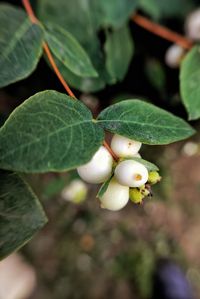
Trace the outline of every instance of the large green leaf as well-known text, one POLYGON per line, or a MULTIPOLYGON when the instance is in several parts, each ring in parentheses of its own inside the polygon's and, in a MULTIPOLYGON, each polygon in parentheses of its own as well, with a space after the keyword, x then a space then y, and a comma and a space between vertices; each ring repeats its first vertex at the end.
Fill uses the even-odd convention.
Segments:
POLYGON ((180 80, 181 93, 183 102, 187 110, 189 117, 190 120, 198 119, 200 116, 200 47, 196 46, 187 54, 183 61, 181 65, 180 80))
POLYGON ((48 221, 41 206, 37 198, 33 192, 27 184, 23 181, 21 177, 16 174, 12 172, 0 170, 0 238, 0 259, 1 259, 23 246, 27 242, 31 239, 36 232, 48 221))
POLYGON ((118 80, 122 80, 124 77, 128 69, 133 53, 133 43, 131 35, 128 26, 124 26, 120 28, 111 32, 108 31, 107 34, 105 46, 106 58, 106 66, 109 73, 113 79, 114 82, 118 80))
POLYGON ((187 124, 184 120, 168 112, 153 105, 140 100, 135 100, 129 99, 113 105, 107 108, 101 112, 98 118, 98 123, 105 129, 113 133, 117 133, 123 136, 131 138, 139 141, 146 144, 168 144, 180 140, 184 139, 194 134, 194 129, 187 124))
POLYGON ((89 161, 100 146, 104 138, 103 130, 93 121, 91 113, 81 102, 63 94, 53 91, 44 91, 32 96, 17 108, 13 112, 0 130, 0 167, 6 169, 27 172, 63 171, 75 168, 89 161))
POLYGON ((23 10, 7 4, 0 4, 0 68, 1 72, 0 79, 0 87, 5 86, 22 79, 25 78, 33 72, 37 64, 42 53, 42 41, 43 33, 41 28, 37 25, 31 23, 26 14, 23 10))
POLYGON ((76 39, 67 31, 58 25, 54 25, 49 23, 46 26, 45 36, 50 48, 57 58, 68 68, 74 73, 79 76, 84 77, 97 77, 98 75, 92 64, 90 59, 85 51, 76 39))

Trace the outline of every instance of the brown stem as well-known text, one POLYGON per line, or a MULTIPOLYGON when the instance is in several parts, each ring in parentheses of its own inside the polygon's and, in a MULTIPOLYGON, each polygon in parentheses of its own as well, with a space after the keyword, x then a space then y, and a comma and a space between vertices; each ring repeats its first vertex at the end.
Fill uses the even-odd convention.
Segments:
POLYGON ((138 14, 136 14, 132 16, 132 20, 137 24, 142 27, 156 35, 157 35, 167 40, 177 44, 184 48, 184 49, 189 50, 193 45, 192 41, 189 39, 177 33, 176 33, 169 29, 165 27, 155 23, 150 20, 149 19, 138 14))
POLYGON ((117 160, 118 162, 118 158, 111 148, 107 143, 104 139, 104 141, 103 144, 110 153, 116 162, 117 160))
MULTIPOLYGON (((53 69, 58 78, 67 92, 72 98, 76 98, 74 94, 66 82, 59 70, 51 53, 47 43, 45 41, 43 44, 43 48, 46 54, 53 69)), ((27 13, 32 23, 39 23, 39 21, 35 15, 30 4, 29 0, 22 0, 22 2, 27 13)), ((118 158, 114 153, 110 147, 104 139, 103 145, 107 148, 107 149, 116 161, 118 160, 118 158)))

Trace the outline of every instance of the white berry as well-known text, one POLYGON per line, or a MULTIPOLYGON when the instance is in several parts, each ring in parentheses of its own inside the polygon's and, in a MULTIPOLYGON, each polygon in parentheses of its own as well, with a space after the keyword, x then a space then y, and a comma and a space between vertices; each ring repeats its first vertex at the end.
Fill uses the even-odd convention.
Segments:
POLYGON ((141 142, 136 141, 119 135, 115 134, 112 139, 111 144, 111 148, 115 154, 119 157, 133 157, 137 154, 141 147, 141 142))
POLYGON ((200 9, 198 9, 189 14, 189 15, 186 20, 185 24, 185 28, 186 34, 190 39, 195 40, 200 40, 200 9))
POLYGON ((117 166, 115 170, 115 177, 120 184, 131 187, 139 187, 143 185, 147 182, 148 178, 148 172, 146 167, 142 164, 138 162, 131 160, 127 160, 120 162, 117 166))
POLYGON ((180 46, 176 44, 172 44, 167 50, 165 54, 165 61, 166 65, 167 65, 172 68, 178 68, 180 65, 180 63, 184 56, 185 52, 185 50, 180 46))
POLYGON ((79 203, 80 203, 86 199, 86 197, 88 189, 87 185, 83 181, 79 179, 76 179, 74 180, 62 190, 61 195, 64 200, 73 202, 78 204, 79 203))
POLYGON ((101 183, 108 179, 111 175, 112 169, 113 160, 112 156, 107 149, 103 146, 101 146, 88 163, 84 165, 77 168, 78 173, 81 178, 85 181, 89 183, 101 183))
POLYGON ((116 211, 122 209, 128 203, 129 197, 129 187, 120 185, 117 181, 113 178, 109 184, 109 185, 106 191, 100 200, 101 200, 101 207, 109 210, 116 211))

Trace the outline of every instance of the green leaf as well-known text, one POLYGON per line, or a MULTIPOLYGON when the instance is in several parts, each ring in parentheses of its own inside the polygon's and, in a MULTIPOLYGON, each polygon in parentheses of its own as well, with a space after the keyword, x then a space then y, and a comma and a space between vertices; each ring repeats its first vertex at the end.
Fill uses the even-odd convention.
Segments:
POLYGON ((98 13, 98 16, 99 24, 106 27, 108 26, 112 26, 118 28, 126 23, 132 14, 133 14, 137 7, 139 1, 137 0, 101 0, 97 0, 96 3, 96 9, 98 13))
POLYGON ((13 112, 0 130, 0 167, 4 169, 14 170, 24 172, 33 172, 63 171, 75 168, 88 162, 100 146, 104 138, 103 130, 93 121, 91 112, 81 102, 63 94, 53 91, 44 91, 36 94, 28 99, 13 112))
POLYGON ((195 46, 189 52, 184 59, 181 65, 180 78, 180 82, 181 94, 183 103, 185 106, 189 116, 190 121, 191 120, 198 119, 200 116, 200 48, 199 46, 195 46))
POLYGON ((146 144, 168 144, 180 140, 187 138, 195 133, 194 129, 182 119, 168 112, 153 105, 140 100, 129 99, 113 105, 107 108, 101 112, 98 118, 98 123, 105 129, 109 131, 129 138, 134 139, 146 144))
POLYGON ((190 12, 192 8, 193 10, 194 4, 192 0, 144 0, 139 0, 139 6, 144 12, 148 14, 152 17, 156 19, 174 17, 186 17, 189 12, 190 12))
POLYGON ((79 40, 83 47, 85 45, 89 42, 92 46, 93 41, 95 43, 97 27, 95 11, 94 10, 95 1, 85 0, 87 1, 77 0, 56 0, 58 1, 52 0, 39 0, 37 9, 39 17, 43 23, 47 23, 49 22, 60 26, 64 29, 68 31, 79 40))
POLYGON ((47 219, 41 206, 37 198, 33 192, 27 184, 23 181, 21 177, 16 174, 12 172, 0 170, 0 238, 0 259, 5 257, 21 247, 30 240, 37 231, 44 226, 47 221, 47 219))
POLYGON ((23 10, 7 4, 0 4, 0 68, 1 72, 0 81, 0 87, 6 86, 12 83, 20 80, 25 78, 31 74, 36 67, 42 53, 42 45, 43 33, 41 28, 37 25, 31 23, 26 14, 23 10))
POLYGON ((117 80, 122 80, 127 72, 130 63, 132 58, 133 52, 133 44, 131 35, 128 26, 124 26, 120 28, 111 32, 108 31, 106 37, 106 41, 104 49, 105 49, 106 57, 106 66, 109 73, 113 79, 114 83, 117 80))
POLYGON ((89 57, 85 51, 76 39, 67 31, 61 27, 48 23, 46 26, 45 36, 49 46, 52 51, 59 60, 68 68, 74 73, 79 76, 84 77, 97 77, 98 75, 96 71, 93 66, 89 57))
POLYGON ((101 186, 96 196, 97 198, 101 199, 104 194, 106 191, 112 178, 113 178, 113 173, 110 178, 105 181, 101 186))
POLYGON ((133 160, 142 164, 146 167, 148 171, 158 171, 159 169, 155 164, 141 158, 136 157, 132 158, 134 157, 130 158, 126 158, 122 160, 133 160))

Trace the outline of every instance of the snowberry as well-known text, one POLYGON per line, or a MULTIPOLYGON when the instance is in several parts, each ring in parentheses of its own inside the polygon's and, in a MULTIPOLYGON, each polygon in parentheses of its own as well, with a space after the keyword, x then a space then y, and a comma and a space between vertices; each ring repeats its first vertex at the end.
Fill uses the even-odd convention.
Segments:
POLYGON ((180 65, 180 63, 184 56, 185 52, 185 50, 180 46, 176 44, 172 44, 167 50, 165 54, 165 62, 169 67, 174 68, 178 68, 180 65))
POLYGON ((186 20, 185 25, 185 30, 186 34, 190 39, 195 40, 200 40, 200 9, 198 9, 189 14, 189 15, 186 20))
POLYGON ((138 162, 131 160, 127 160, 120 162, 117 166, 115 170, 115 177, 120 184, 131 187, 139 187, 143 185, 147 182, 148 178, 148 172, 145 166, 142 164, 138 162))
POLYGON ((111 147, 114 153, 119 157, 133 157, 137 154, 141 147, 141 142, 136 141, 119 135, 115 134, 112 139, 111 143, 111 147))
POLYGON ((107 149, 103 146, 101 146, 88 163, 84 165, 77 168, 78 173, 81 178, 85 181, 89 183, 101 183, 108 179, 110 176, 112 171, 113 159, 111 155, 107 149))
POLYGON ((129 197, 129 187, 120 185, 115 179, 114 177, 109 184, 109 185, 106 191, 103 195, 101 199, 101 207, 109 210, 116 211, 122 209, 128 203, 129 197))

